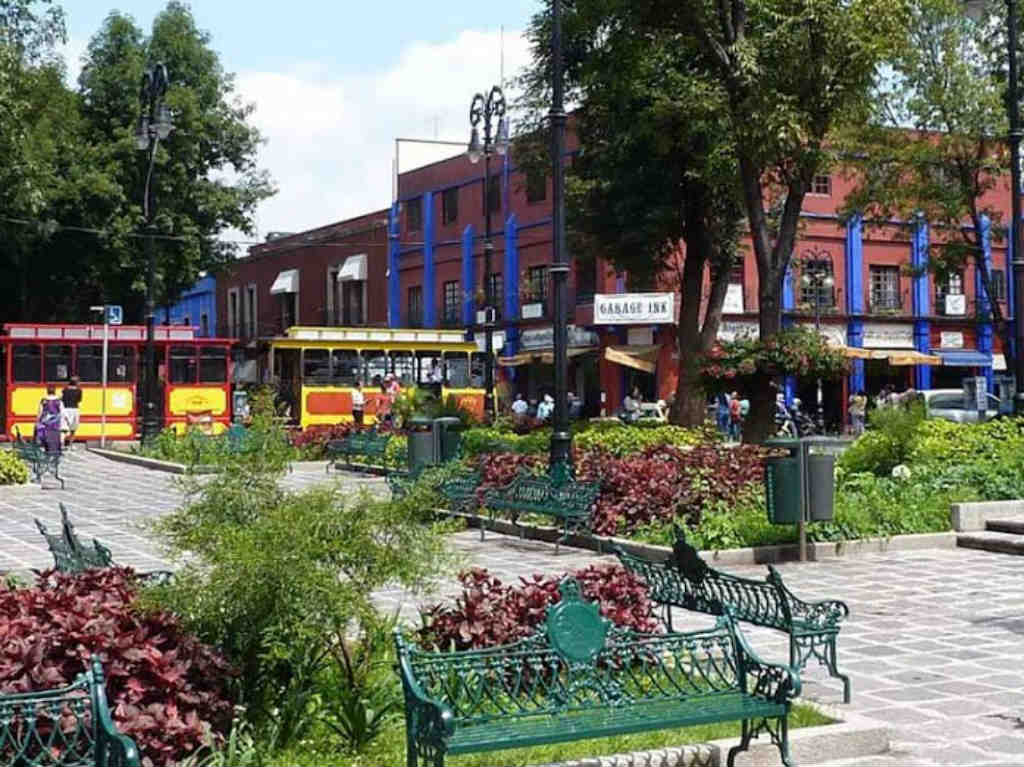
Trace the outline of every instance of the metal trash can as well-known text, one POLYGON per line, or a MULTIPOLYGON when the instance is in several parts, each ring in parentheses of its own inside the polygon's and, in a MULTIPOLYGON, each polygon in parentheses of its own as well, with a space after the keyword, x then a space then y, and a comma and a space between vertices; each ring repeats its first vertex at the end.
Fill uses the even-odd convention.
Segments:
POLYGON ((809 453, 806 458, 809 514, 810 521, 832 521, 834 514, 834 476, 835 456, 831 454, 817 453, 809 453))
POLYGON ((461 442, 461 422, 459 418, 448 416, 433 419, 434 454, 437 463, 444 463, 459 457, 461 442))
POLYGON ((408 447, 407 462, 408 468, 412 471, 416 466, 434 465, 438 462, 435 447, 435 436, 433 426, 430 418, 419 415, 413 415, 409 420, 407 427, 407 443, 408 447))
POLYGON ((769 521, 775 524, 796 524, 800 522, 802 505, 802 488, 799 455, 771 457, 764 459, 764 470, 767 512, 769 521))

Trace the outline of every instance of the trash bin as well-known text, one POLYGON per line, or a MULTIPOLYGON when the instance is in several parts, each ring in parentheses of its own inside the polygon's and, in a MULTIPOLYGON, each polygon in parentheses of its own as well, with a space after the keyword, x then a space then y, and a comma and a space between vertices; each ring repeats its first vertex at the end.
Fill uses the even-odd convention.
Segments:
POLYGON ((431 419, 425 416, 415 415, 409 419, 407 426, 407 435, 408 455, 407 460, 410 471, 418 466, 433 465, 437 464, 437 456, 435 450, 435 436, 431 419))
POLYGON ((801 518, 802 494, 799 453, 796 455, 771 457, 764 459, 766 502, 769 521, 775 524, 798 524, 801 518))
POLYGON ((459 418, 450 416, 435 418, 433 422, 434 444, 434 455, 437 463, 444 463, 459 457, 461 442, 461 422, 459 418))
POLYGON ((832 521, 834 514, 834 474, 835 456, 831 454, 820 454, 812 453, 807 456, 809 515, 811 521, 832 521))

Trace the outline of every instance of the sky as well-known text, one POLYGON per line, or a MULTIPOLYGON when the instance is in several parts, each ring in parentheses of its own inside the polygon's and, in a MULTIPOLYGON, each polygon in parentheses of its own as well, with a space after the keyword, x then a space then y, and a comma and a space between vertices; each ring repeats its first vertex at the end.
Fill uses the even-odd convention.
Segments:
MULTIPOLYGON (((280 191, 259 206, 256 219, 259 240, 272 231, 297 232, 384 208, 391 203, 395 137, 466 142, 469 134, 468 111, 473 94, 500 82, 503 48, 506 81, 529 62, 529 51, 522 34, 532 14, 540 8, 541 0, 504 0, 490 3, 465 0, 393 0, 389 4, 367 0, 296 0, 274 3, 245 0, 195 0, 190 6, 200 29, 207 31, 226 71, 235 73, 239 96, 256 106, 251 119, 266 140, 260 151, 260 167, 267 169, 280 191)), ((67 15, 69 39, 65 51, 70 77, 76 79, 81 55, 109 12, 115 9, 131 15, 145 32, 166 2, 155 0, 59 0, 67 15)), ((402 171, 460 151, 459 147, 443 148, 403 143, 400 151, 402 171)))

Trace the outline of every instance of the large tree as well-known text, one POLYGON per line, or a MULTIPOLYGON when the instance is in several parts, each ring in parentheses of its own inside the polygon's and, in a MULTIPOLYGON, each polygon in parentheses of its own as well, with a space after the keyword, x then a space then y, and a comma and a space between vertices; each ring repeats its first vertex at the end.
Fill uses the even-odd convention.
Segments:
MULTIPOLYGON (((892 76, 880 83, 871 121, 848 132, 843 140, 858 184, 845 203, 850 210, 863 211, 868 221, 911 220, 918 216, 931 224, 934 235, 928 267, 944 282, 973 262, 989 297, 998 295, 991 270, 983 257, 983 217, 989 217, 993 239, 1003 238, 1006 221, 989 193, 1008 180, 1009 158, 1005 143, 1007 125, 1002 65, 1005 58, 1005 38, 998 34, 1000 25, 987 16, 978 23, 969 19, 960 0, 916 0, 909 42, 892 61, 892 76)), ((1012 351, 1008 321, 998 301, 990 301, 991 318, 1008 357, 1012 351)), ((1006 9, 1000 1, 992 9, 1000 20, 1006 9)))
MULTIPOLYGON (((631 289, 672 288, 680 301, 677 329, 678 379, 673 421, 698 426, 705 418, 705 398, 697 372, 697 359, 715 342, 731 268, 737 258, 737 243, 742 212, 727 124, 725 91, 703 75, 707 65, 700 48, 671 34, 634 35, 638 23, 631 0, 576 0, 567 10, 566 72, 580 152, 573 162, 567 185, 568 225, 573 252, 582 260, 601 258, 628 275, 631 289)), ((543 128, 550 92, 550 10, 536 15, 529 30, 535 65, 524 75, 527 137, 547 136, 543 128)))

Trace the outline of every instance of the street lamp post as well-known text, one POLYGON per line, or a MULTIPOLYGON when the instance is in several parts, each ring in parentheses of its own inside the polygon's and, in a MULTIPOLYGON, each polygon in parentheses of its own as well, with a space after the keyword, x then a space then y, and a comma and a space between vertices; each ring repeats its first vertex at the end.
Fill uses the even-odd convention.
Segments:
MULTIPOLYGON (((831 290, 834 285, 834 279, 831 274, 820 268, 804 269, 801 279, 804 286, 813 291, 815 315, 815 331, 820 337, 821 327, 821 317, 822 295, 823 289, 831 290)), ((823 392, 822 380, 819 375, 816 384, 816 404, 817 408, 816 417, 818 432, 824 435, 823 392)), ((810 251, 808 263, 820 263, 820 254, 810 251)))
POLYGON ((484 258, 484 291, 485 369, 484 374, 485 396, 484 402, 485 420, 490 422, 494 416, 493 335, 496 316, 492 286, 492 269, 493 247, 491 224, 490 165, 491 154, 505 155, 508 148, 508 124, 505 117, 506 105, 504 94, 499 86, 493 86, 487 94, 477 93, 472 99, 470 111, 471 136, 466 155, 471 163, 477 163, 482 156, 484 160, 483 194, 485 217, 484 258), (482 122, 484 140, 481 142, 479 127, 482 122))
POLYGON ((561 0, 552 0, 552 101, 549 117, 551 125, 552 192, 553 199, 552 224, 553 254, 551 272, 553 280, 554 313, 553 334, 555 403, 549 461, 551 476, 556 481, 563 481, 570 475, 571 459, 571 437, 568 422, 567 381, 567 346, 568 342, 567 289, 568 265, 567 258, 565 220, 564 167, 566 115, 564 107, 561 12, 561 0))
POLYGON ((168 84, 167 69, 162 63, 143 73, 140 91, 140 115, 135 135, 136 149, 149 152, 143 192, 143 214, 145 223, 146 275, 146 342, 145 357, 144 408, 141 431, 141 441, 145 443, 157 435, 161 426, 161 417, 156 408, 156 374, 154 326, 155 314, 154 278, 155 272, 155 242, 154 208, 152 196, 152 182, 157 148, 160 141, 167 138, 173 128, 170 112, 164 100, 168 84))

